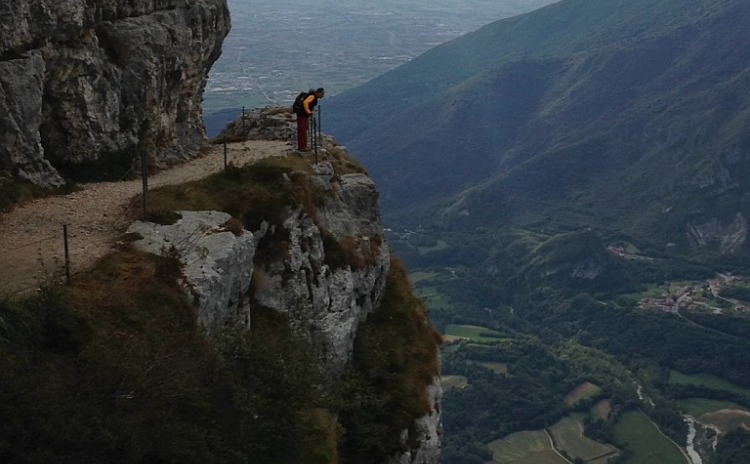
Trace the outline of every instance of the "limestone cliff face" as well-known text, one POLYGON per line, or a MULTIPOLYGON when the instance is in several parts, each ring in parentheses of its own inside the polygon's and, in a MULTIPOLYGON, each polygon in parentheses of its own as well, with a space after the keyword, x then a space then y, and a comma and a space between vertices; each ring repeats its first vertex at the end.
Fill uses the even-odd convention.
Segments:
MULTIPOLYGON (((427 415, 414 421, 413 432, 415 435, 415 441, 420 445, 390 458, 386 464, 433 464, 441 462, 442 436, 442 418, 441 414, 442 400, 442 388, 438 377, 432 384, 428 386, 428 396, 431 403, 431 412, 427 415)), ((405 444, 408 440, 408 431, 403 431, 402 440, 405 444)))
MULTIPOLYGON (((333 171, 329 163, 324 163, 318 166, 317 182, 335 196, 328 196, 320 209, 319 220, 313 221, 299 210, 293 210, 283 223, 283 235, 288 236, 288 254, 284 258, 267 261, 262 271, 262 277, 256 280, 253 297, 261 305, 285 312, 303 321, 304 329, 319 346, 321 358, 329 377, 334 378, 341 374, 351 359, 355 336, 360 325, 377 306, 383 296, 389 264, 389 250, 383 243, 374 185, 368 177, 362 174, 344 174, 334 188, 330 181, 333 171), (338 264, 326 262, 326 248, 333 241, 347 244, 362 261, 361 265, 338 264), (353 199, 361 208, 348 208, 347 201, 353 199), (342 211, 337 215, 328 211, 342 211)), ((261 228, 256 234, 262 240, 271 234, 278 235, 279 231, 270 226, 261 228)))
MULTIPOLYGON (((383 236, 375 184, 366 174, 359 172, 337 173, 332 162, 324 161, 313 166, 314 172, 304 181, 313 194, 315 213, 303 205, 282 207, 275 219, 265 220, 239 231, 227 213, 181 211, 182 218, 170 226, 138 221, 127 231, 137 237, 135 247, 149 252, 177 256, 183 263, 185 289, 194 299, 199 309, 198 318, 209 334, 216 334, 229 323, 239 323, 252 328, 253 308, 261 306, 286 313, 297 330, 311 340, 328 384, 323 388, 333 388, 352 361, 358 330, 370 314, 376 312, 384 296, 391 255, 383 236)), ((425 386, 431 411, 425 416, 416 419, 410 429, 402 432, 403 451, 382 461, 388 464, 432 464, 440 461, 442 427, 440 411, 442 391, 436 378, 432 385, 425 386)), ((329 153, 344 148, 329 146, 329 153)))
POLYGON ((136 147, 146 148, 157 162, 186 157, 204 138, 201 101, 208 71, 220 54, 222 41, 231 27, 226 0, 18 0, 0 2, 0 172, 6 176, 19 176, 45 188, 63 183, 59 170, 74 175, 80 167, 129 163, 136 147))
POLYGON ((748 221, 739 211, 734 217, 732 221, 728 223, 723 223, 717 218, 711 218, 704 222, 692 221, 687 223, 686 230, 686 235, 689 243, 694 249, 709 248, 713 248, 717 249, 722 253, 733 253, 740 249, 747 239, 748 231, 748 221))
POLYGON ((153 253, 178 256, 183 263, 186 290, 199 304, 198 319, 210 334, 231 323, 251 324, 250 302, 286 313, 317 346, 320 359, 330 379, 340 375, 351 359, 354 341, 359 326, 377 306, 383 296, 390 255, 388 247, 383 243, 375 185, 365 174, 345 174, 334 183, 331 163, 321 163, 315 167, 319 174, 311 179, 323 198, 318 220, 313 220, 300 208, 290 208, 279 223, 262 222, 255 231, 245 230, 238 236, 225 226, 231 218, 227 213, 181 211, 182 219, 169 226, 140 221, 133 224, 127 231, 143 238, 135 242, 137 248, 153 253), (361 258, 361 266, 330 262, 331 243, 349 243, 354 259, 361 258), (268 252, 273 249, 283 249, 280 253, 268 252), (264 255, 254 261, 257 252, 264 255))

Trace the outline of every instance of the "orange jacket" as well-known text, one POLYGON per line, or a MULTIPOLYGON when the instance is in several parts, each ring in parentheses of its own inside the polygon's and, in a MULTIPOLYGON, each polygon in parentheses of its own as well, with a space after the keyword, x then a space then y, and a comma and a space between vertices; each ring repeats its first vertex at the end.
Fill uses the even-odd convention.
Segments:
POLYGON ((303 107, 305 112, 308 116, 312 115, 314 107, 317 105, 317 96, 313 93, 312 93, 304 99, 303 103, 303 107))

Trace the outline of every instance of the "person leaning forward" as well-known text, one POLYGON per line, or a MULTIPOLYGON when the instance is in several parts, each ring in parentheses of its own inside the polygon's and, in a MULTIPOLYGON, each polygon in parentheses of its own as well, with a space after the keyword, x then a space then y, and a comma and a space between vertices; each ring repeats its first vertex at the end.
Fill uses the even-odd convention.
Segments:
POLYGON ((313 114, 314 109, 317 104, 318 100, 323 98, 325 94, 323 87, 309 91, 302 101, 301 107, 295 109, 295 113, 297 114, 297 142, 298 150, 304 152, 309 151, 308 144, 309 119, 313 114))

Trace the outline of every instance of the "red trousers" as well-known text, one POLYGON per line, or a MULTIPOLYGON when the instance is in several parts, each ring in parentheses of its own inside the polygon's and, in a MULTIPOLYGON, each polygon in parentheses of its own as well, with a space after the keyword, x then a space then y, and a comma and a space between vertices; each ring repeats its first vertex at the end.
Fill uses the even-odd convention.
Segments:
POLYGON ((297 115, 297 144, 298 150, 308 150, 308 139, 309 117, 305 116, 297 115))

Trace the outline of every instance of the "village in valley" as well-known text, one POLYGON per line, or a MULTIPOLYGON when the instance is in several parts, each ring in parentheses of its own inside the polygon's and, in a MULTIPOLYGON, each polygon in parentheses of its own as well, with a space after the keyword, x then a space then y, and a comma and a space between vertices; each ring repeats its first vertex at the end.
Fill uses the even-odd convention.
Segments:
MULTIPOLYGON (((638 307, 642 309, 663 311, 678 314, 681 310, 714 314, 718 315, 728 313, 750 315, 750 300, 739 299, 722 294, 730 289, 748 289, 746 293, 750 296, 750 279, 727 272, 717 273, 713 278, 702 281, 689 281, 665 282, 660 285, 653 285, 645 292, 638 295, 638 307)), ((654 258, 638 254, 635 250, 620 246, 607 246, 610 252, 624 259, 650 261, 654 258)))
POLYGON ((667 282, 663 285, 652 288, 647 296, 642 297, 638 306, 643 309, 655 309, 678 314, 682 310, 710 313, 719 315, 726 312, 750 314, 750 303, 731 298, 720 296, 723 290, 747 283, 746 278, 726 273, 719 273, 713 278, 705 281, 685 282, 667 282))

